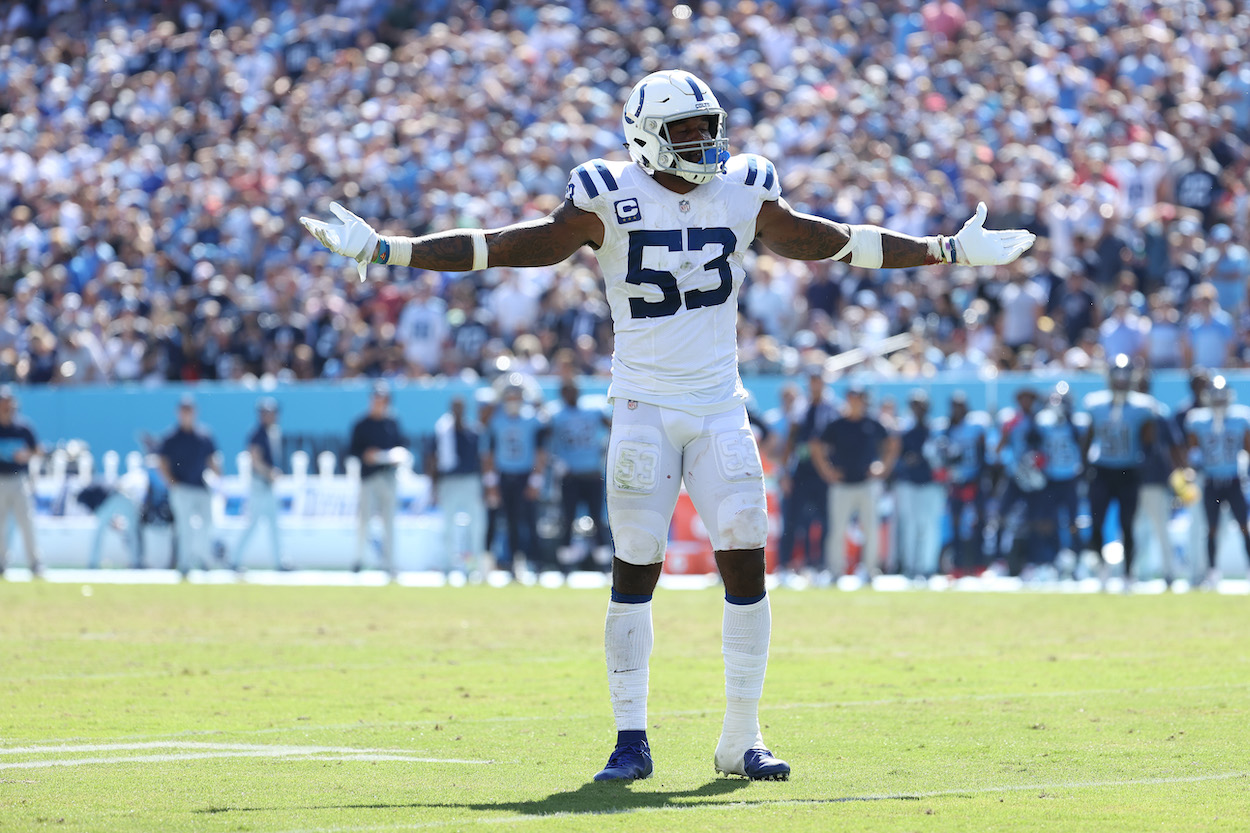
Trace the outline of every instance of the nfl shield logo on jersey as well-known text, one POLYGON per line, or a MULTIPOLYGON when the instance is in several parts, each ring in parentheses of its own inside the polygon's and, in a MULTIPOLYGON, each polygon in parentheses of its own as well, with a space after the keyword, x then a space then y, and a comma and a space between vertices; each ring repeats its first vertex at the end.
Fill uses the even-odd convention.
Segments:
POLYGON ((627 400, 627 408, 630 410, 636 410, 638 406, 638 402, 634 400, 627 400))
POLYGON ((690 211, 691 205, 689 201, 684 199, 679 202, 679 208, 681 212, 686 213, 690 211))

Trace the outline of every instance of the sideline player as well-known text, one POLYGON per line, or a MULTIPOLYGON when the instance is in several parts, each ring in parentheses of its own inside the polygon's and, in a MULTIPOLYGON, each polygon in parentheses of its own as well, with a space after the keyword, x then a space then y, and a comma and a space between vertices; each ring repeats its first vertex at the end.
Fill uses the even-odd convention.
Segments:
POLYGON ((985 565, 984 546, 987 495, 984 483, 988 449, 988 438, 992 423, 986 411, 970 411, 963 391, 956 391, 950 398, 947 417, 935 421, 934 434, 935 455, 939 460, 938 481, 946 483, 948 492, 947 509, 951 525, 951 574, 957 577, 980 574, 985 565))
POLYGON ((43 570, 38 554, 28 473, 30 459, 39 452, 39 446, 32 428, 23 420, 17 417, 17 400, 13 388, 4 384, 0 389, 0 579, 6 567, 9 532, 9 517, 13 518, 22 536, 28 563, 34 576, 43 577, 43 570))
POLYGON ((1139 499, 1140 469, 1144 459, 1144 449, 1154 442, 1156 433, 1155 416, 1158 408, 1152 398, 1132 390, 1133 372, 1128 355, 1118 354, 1108 372, 1108 390, 1090 393, 1083 402, 1090 421, 1090 429, 1083 438, 1082 458, 1087 470, 1093 471, 1089 489, 1091 524, 1089 545, 1101 561, 1101 575, 1105 588, 1108 566, 1103 555, 1104 527, 1112 499, 1118 502, 1124 558, 1124 592, 1130 592, 1133 579, 1132 569, 1135 552, 1134 522, 1139 499))
POLYGON ((279 522, 279 505, 274 486, 282 471, 282 433, 278 421, 278 403, 271 397, 264 397, 257 403, 258 424, 249 437, 247 447, 251 460, 251 478, 248 503, 248 522, 237 542, 231 564, 233 570, 241 573, 243 556, 252 535, 263 521, 268 527, 271 553, 275 569, 281 571, 291 570, 291 565, 283 558, 279 522))
POLYGON ((713 763, 718 771, 759 779, 785 779, 791 767, 773 756, 761 738, 758 714, 771 632, 771 612, 765 590, 766 507, 763 471, 747 417, 736 352, 737 295, 745 276, 744 258, 756 238, 780 256, 803 260, 837 259, 859 267, 905 268, 938 263, 997 265, 1011 262, 1030 247, 1035 237, 1026 231, 986 231, 984 204, 956 236, 917 238, 866 225, 847 225, 795 212, 780 196, 780 178, 772 162, 751 153, 730 157, 725 136, 727 117, 708 85, 687 71, 663 71, 646 76, 633 88, 624 107, 623 128, 631 161, 592 160, 572 170, 565 201, 546 217, 493 230, 462 229, 414 238, 383 236, 337 203, 330 204, 337 221, 300 220, 329 249, 355 260, 362 279, 368 262, 444 271, 553 265, 588 244, 596 253, 605 281, 615 335, 610 396, 614 407, 607 465, 609 522, 615 545, 612 594, 604 630, 610 696, 618 731, 617 747, 595 780, 646 778, 654 768, 646 738, 649 661, 653 640, 651 601, 662 567, 669 523, 683 480, 712 541, 725 590, 723 637, 727 708, 713 763))
POLYGON ((1238 456, 1242 450, 1250 452, 1250 408, 1232 403, 1233 395, 1224 376, 1217 375, 1212 380, 1207 396, 1208 407, 1193 409, 1187 417, 1186 426, 1190 446, 1201 451, 1198 465, 1203 476, 1203 500, 1207 524, 1206 541, 1208 567, 1203 586, 1210 589, 1219 589, 1220 576, 1216 563, 1218 537, 1222 508, 1228 506, 1241 532, 1247 558, 1250 563, 1250 533, 1244 483, 1239 473, 1238 456))
POLYGON ((1038 413, 1036 424, 1041 436, 1046 482, 1046 523, 1042 531, 1049 541, 1048 547, 1058 553, 1057 563, 1061 574, 1070 578, 1076 566, 1076 556, 1080 549, 1080 532, 1077 522, 1079 512, 1081 476, 1083 472, 1082 440, 1088 429, 1088 416, 1076 411, 1068 383, 1061 380, 1050 395, 1047 406, 1038 413), (1062 532, 1066 532, 1066 541, 1061 539, 1062 532))

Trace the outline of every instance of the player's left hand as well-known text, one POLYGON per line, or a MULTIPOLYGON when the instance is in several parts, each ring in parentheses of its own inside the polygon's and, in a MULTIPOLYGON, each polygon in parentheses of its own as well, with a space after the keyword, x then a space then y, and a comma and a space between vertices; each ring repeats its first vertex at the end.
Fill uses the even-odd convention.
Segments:
POLYGON ((336 202, 331 202, 330 211, 337 217, 339 222, 325 222, 306 217, 300 217, 300 222, 316 239, 333 252, 355 259, 360 280, 364 281, 367 266, 371 260, 377 247, 379 237, 376 231, 365 221, 336 202))
POLYGON ((987 211, 986 203, 980 202, 974 215, 954 237, 957 264, 980 266, 1006 265, 1014 261, 1032 246, 1036 235, 1025 230, 988 230, 984 228, 987 211))

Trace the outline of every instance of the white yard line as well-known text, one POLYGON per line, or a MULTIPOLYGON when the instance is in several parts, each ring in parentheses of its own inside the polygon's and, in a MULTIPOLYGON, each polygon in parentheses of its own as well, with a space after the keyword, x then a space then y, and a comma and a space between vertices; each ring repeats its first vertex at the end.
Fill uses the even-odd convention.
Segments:
POLYGON ((49 743, 19 747, 0 747, 0 755, 31 754, 40 754, 52 752, 67 753, 126 751, 166 748, 197 750, 238 751, 268 750, 275 754, 308 755, 331 753, 347 754, 356 753, 370 753, 409 754, 406 750, 322 746, 270 745, 181 741, 149 741, 128 743, 101 743, 70 745, 49 743))
POLYGON ((344 747, 181 742, 146 742, 140 743, 57 745, 42 745, 0 748, 0 756, 46 756, 36 760, 0 762, 0 769, 37 769, 59 767, 145 763, 161 763, 218 758, 313 758, 320 760, 362 761, 366 762, 387 761, 446 764, 490 764, 485 760, 426 757, 399 750, 344 747), (162 754, 136 755, 117 754, 105 757, 59 757, 87 753, 124 753, 158 749, 180 750, 162 754))

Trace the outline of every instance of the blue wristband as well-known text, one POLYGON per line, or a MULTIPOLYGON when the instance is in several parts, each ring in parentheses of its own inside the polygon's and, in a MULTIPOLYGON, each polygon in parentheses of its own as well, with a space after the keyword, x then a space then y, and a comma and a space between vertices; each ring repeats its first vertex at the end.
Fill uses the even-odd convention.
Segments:
POLYGON ((371 262, 379 264, 387 264, 389 259, 390 251, 390 245, 385 239, 380 237, 379 242, 377 255, 373 258, 371 262))

